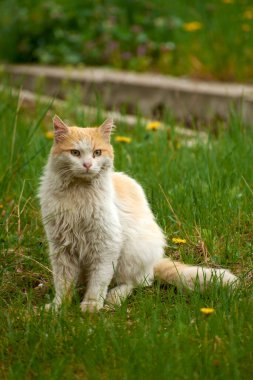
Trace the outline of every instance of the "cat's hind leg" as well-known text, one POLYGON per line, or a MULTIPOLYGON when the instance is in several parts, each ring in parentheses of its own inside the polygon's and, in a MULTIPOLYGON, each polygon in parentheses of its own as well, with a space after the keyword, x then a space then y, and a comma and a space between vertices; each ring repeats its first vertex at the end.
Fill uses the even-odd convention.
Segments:
POLYGON ((108 293, 106 299, 106 303, 109 305, 116 305, 120 306, 123 301, 131 294, 134 288, 135 287, 131 284, 121 284, 111 289, 108 293))

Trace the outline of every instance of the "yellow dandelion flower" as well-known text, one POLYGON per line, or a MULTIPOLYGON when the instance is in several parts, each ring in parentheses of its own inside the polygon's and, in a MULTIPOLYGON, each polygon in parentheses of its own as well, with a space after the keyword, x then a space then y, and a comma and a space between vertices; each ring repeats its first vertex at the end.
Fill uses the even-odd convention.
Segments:
POLYGON ((46 131, 48 132, 44 132, 46 133, 44 134, 46 138, 50 140, 53 139, 54 139, 54 133, 51 131, 46 131))
POLYGON ((253 9, 247 9, 243 14, 243 18, 249 20, 253 20, 253 9))
POLYGON ((161 122, 157 121, 152 121, 148 123, 146 127, 146 130, 150 130, 155 131, 161 128, 162 125, 161 122))
POLYGON ((3 204, 0 204, 0 209, 3 208, 3 204))
POLYGON ((185 244, 186 243, 186 239, 176 238, 172 238, 172 242, 176 244, 185 244))
POLYGON ((250 32, 251 28, 250 29, 250 25, 246 24, 242 24, 242 30, 245 32, 250 32))
POLYGON ((214 313, 215 311, 215 309, 213 308, 202 308, 200 309, 201 313, 203 313, 205 315, 210 315, 214 313))
POLYGON ((115 139, 116 142, 129 143, 131 143, 132 139, 130 137, 122 136, 116 136, 115 139))
POLYGON ((188 32, 192 32, 202 29, 203 26, 202 23, 201 23, 197 21, 193 21, 193 22, 184 23, 183 25, 183 29, 188 32))
POLYGON ((233 4, 234 2, 234 0, 223 0, 221 1, 225 4, 233 4))

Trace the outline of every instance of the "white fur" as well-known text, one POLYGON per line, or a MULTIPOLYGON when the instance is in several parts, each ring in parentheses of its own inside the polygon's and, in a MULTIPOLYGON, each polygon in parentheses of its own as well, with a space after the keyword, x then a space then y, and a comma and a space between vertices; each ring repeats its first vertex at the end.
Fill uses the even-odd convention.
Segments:
MULTIPOLYGON (((84 298, 81 304, 82 311, 92 311, 102 309, 106 297, 108 302, 120 304, 121 300, 128 296, 136 285, 150 285, 154 278, 154 267, 161 262, 164 254, 165 240, 163 233, 157 224, 151 211, 142 188, 132 179, 121 173, 113 173, 112 167, 114 162, 108 157, 98 157, 93 160, 92 174, 84 173, 80 164, 80 160, 91 159, 91 146, 88 141, 78 141, 75 149, 80 149, 82 155, 79 161, 74 157, 64 153, 58 156, 50 155, 41 180, 41 184, 39 192, 43 221, 49 244, 50 259, 53 271, 56 295, 53 303, 54 307, 59 307, 65 297, 71 298, 71 288, 79 282, 84 282, 86 287, 84 298), (135 210, 132 210, 128 203, 121 199, 118 195, 113 184, 113 178, 126 180, 134 188, 140 199, 140 215, 136 216, 135 210), (108 291, 108 287, 113 284, 114 288, 108 291)), ((190 288, 200 273, 195 267, 186 266, 179 274, 184 284, 190 288)), ((173 278, 168 275, 166 281, 178 284, 173 278)), ((209 281, 210 269, 203 269, 209 281)), ((224 270, 225 278, 229 277, 229 272, 224 270)))

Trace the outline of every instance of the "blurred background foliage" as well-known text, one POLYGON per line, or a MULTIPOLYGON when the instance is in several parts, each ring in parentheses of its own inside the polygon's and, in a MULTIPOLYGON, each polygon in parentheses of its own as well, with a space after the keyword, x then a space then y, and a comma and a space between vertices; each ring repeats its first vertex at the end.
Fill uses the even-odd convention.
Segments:
POLYGON ((182 0, 178 1, 168 0, 82 0, 0 0, 0 58, 2 62, 53 64, 64 65, 101 65, 137 71, 151 71, 166 74, 216 80, 253 82, 253 0, 182 0))

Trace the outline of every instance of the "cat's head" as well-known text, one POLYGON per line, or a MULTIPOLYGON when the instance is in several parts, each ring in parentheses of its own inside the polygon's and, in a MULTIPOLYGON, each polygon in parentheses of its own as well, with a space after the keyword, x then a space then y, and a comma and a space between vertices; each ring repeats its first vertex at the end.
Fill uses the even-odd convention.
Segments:
POLYGON ((114 158, 112 145, 110 143, 110 136, 114 127, 113 120, 110 118, 105 121, 100 127, 87 128, 73 127, 68 126, 57 116, 53 117, 54 131, 54 144, 51 151, 51 158, 55 167, 59 173, 66 177, 79 178, 89 181, 113 167, 113 158, 114 158))

